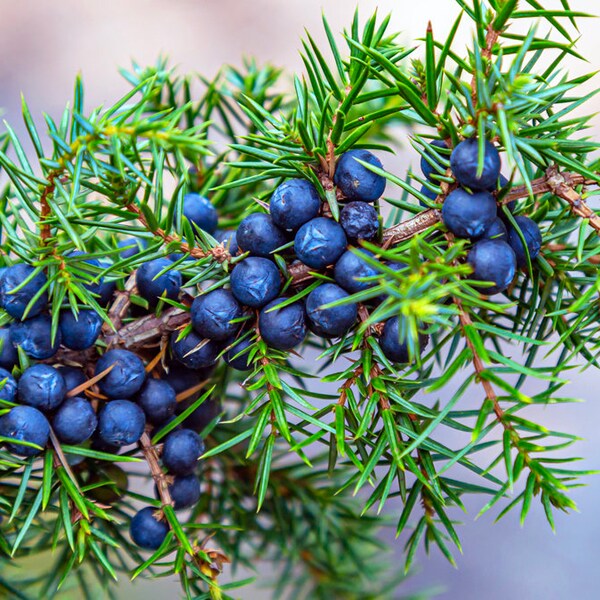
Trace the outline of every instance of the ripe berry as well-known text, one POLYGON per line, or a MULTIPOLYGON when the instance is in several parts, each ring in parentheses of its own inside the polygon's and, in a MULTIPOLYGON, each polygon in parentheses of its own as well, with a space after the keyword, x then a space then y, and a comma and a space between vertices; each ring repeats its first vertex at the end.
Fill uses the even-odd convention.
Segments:
POLYGON ((334 271, 334 279, 338 285, 351 294, 368 289, 375 286, 377 282, 371 281, 361 281, 362 278, 378 276, 379 272, 375 267, 368 263, 363 257, 374 258, 374 255, 369 251, 361 249, 353 252, 349 250, 342 255, 336 264, 334 271))
POLYGON ((473 238, 483 235, 486 228, 492 225, 497 215, 496 203, 494 198, 489 192, 477 192, 472 194, 461 188, 457 188, 448 195, 442 206, 442 219, 447 228, 458 237, 473 238))
POLYGON ((508 238, 508 235, 506 231, 506 226, 503 221, 500 217, 496 217, 491 224, 486 227, 484 232, 476 239, 481 240, 502 240, 506 242, 508 238))
MULTIPOLYGON (((437 193, 429 189, 427 186, 423 185, 420 191, 425 197, 434 202, 436 202, 438 197, 437 193)), ((419 200, 419 204, 423 207, 425 208, 429 208, 430 207, 421 200, 419 200)))
POLYGON ((377 157, 367 150, 358 149, 348 151, 341 155, 337 162, 334 177, 334 183, 341 191, 347 200, 354 201, 374 202, 383 194, 386 184, 386 179, 382 176, 371 171, 359 163, 357 159, 382 169, 382 163, 377 157))
POLYGON ((64 443, 73 445, 80 444, 89 439, 96 429, 97 423, 97 417, 91 404, 87 399, 80 397, 73 397, 65 400, 57 410, 52 422, 53 428, 59 440, 64 443))
POLYGON ((85 374, 82 369, 68 366, 64 366, 59 369, 59 371, 65 382, 67 392, 78 387, 88 380, 85 374))
POLYGON ((0 330, 0 367, 10 370, 19 363, 18 353, 10 338, 10 327, 2 327, 0 330))
POLYGON ((279 309, 275 309, 280 303, 284 302, 285 298, 278 298, 267 305, 260 311, 258 323, 260 334, 265 342, 272 347, 281 350, 289 350, 300 344, 306 336, 307 330, 304 307, 298 302, 293 303, 279 309))
POLYGON ((98 273, 107 266, 107 263, 102 263, 97 259, 93 257, 89 257, 83 252, 76 250, 71 252, 68 256, 70 264, 77 276, 84 280, 83 287, 93 294, 97 302, 101 305, 106 305, 113 295, 116 285, 115 281, 105 281, 104 277, 98 277, 98 273))
POLYGON ((172 268, 172 262, 167 258, 158 258, 142 264, 138 269, 136 273, 136 281, 139 294, 148 301, 150 307, 156 307, 160 297, 164 296, 172 300, 177 300, 182 283, 182 277, 180 272, 172 268))
POLYGON ((40 315, 25 321, 13 323, 10 329, 10 335, 13 345, 20 346, 27 355, 35 359, 42 360, 52 357, 58 350, 61 340, 61 335, 60 328, 57 332, 53 344, 51 337, 52 322, 50 317, 46 315, 40 315))
POLYGON ((166 437, 164 442, 162 456, 161 456, 163 464, 171 474, 178 475, 187 475, 193 472, 197 464, 199 457, 204 453, 205 449, 204 443, 198 434, 190 429, 181 429, 169 433, 166 437))
POLYGON ((17 382, 13 377, 10 372, 3 368, 0 368, 0 400, 11 402, 15 402, 15 398, 17 391, 17 382))
POLYGON ((195 234, 196 232, 196 227, 212 235, 216 230, 218 222, 218 214, 216 209, 208 199, 196 193, 187 193, 183 199, 183 216, 188 219, 195 234))
POLYGON ((152 550, 158 549, 166 537, 169 531, 169 525, 163 520, 157 520, 154 516, 158 509, 149 506, 138 511, 131 521, 130 526, 130 535, 134 543, 140 547, 145 549, 152 550))
POLYGON ((317 217, 321 206, 321 200, 315 187, 310 181, 303 179, 289 179, 276 188, 270 200, 269 209, 273 221, 279 228, 289 231, 295 231, 305 223, 317 217))
POLYGON ((111 366, 113 366, 112 370, 97 383, 101 392, 110 398, 128 398, 134 395, 142 386, 146 378, 146 374, 143 363, 139 357, 130 351, 122 349, 112 349, 103 354, 97 362, 95 369, 95 374, 97 375, 111 366))
MULTIPOLYGON (((182 423, 183 427, 194 431, 200 433, 213 421, 222 413, 222 407, 221 403, 218 399, 209 397, 202 402, 182 423)), ((177 403, 176 414, 181 414, 195 402, 197 398, 191 397, 177 403)))
MULTIPOLYGON (((179 510, 184 509, 196 505, 200 498, 201 490, 199 478, 194 474, 182 476, 176 476, 171 484, 167 485, 171 498, 174 502, 174 509, 179 510)), ((158 492, 156 489, 155 493, 158 498, 158 492)))
POLYGON ((131 401, 118 399, 109 402, 105 404, 100 412, 98 420, 98 435, 101 441, 107 444, 120 447, 129 445, 138 442, 144 432, 145 424, 145 416, 143 411, 138 405, 131 401))
POLYGON ((136 397, 136 401, 143 410, 149 423, 156 425, 162 424, 174 415, 177 403, 175 390, 165 381, 157 379, 149 378, 144 384, 136 397))
POLYGON ((268 258, 277 249, 287 243, 287 239, 285 233, 277 227, 269 215, 262 213, 253 213, 244 218, 239 225, 236 235, 236 240, 239 248, 244 252, 249 252, 251 255, 268 258))
POLYGON ((239 250, 236 237, 238 233, 234 230, 221 230, 215 232, 213 237, 225 247, 229 252, 231 256, 235 256, 238 254, 239 250))
POLYGON ((317 269, 321 269, 335 262, 343 253, 348 242, 342 226, 332 219, 322 217, 318 217, 301 226, 295 237, 294 246, 297 258, 308 266, 317 269))
MULTIPOLYGON (((538 256, 541 249, 542 241, 541 233, 538 224, 531 219, 525 216, 516 216, 515 220, 525 240, 525 241, 531 262, 538 256)), ((527 264, 527 259, 526 252, 519 234, 515 228, 511 226, 508 231, 508 242, 516 254, 517 265, 524 268, 527 264)))
POLYGON ((175 330, 171 335, 170 344, 174 358, 183 365, 191 369, 197 369, 210 366, 217 362, 218 357, 223 347, 222 343, 212 340, 208 340, 193 331, 189 332, 184 338, 178 340, 180 332, 175 330))
MULTIPOLYGON (((43 271, 36 272, 36 268, 24 263, 19 263, 4 269, 0 276, 0 306, 11 316, 16 319, 23 319, 28 306, 47 283, 47 278, 43 271), (27 283, 23 284, 27 279, 27 283)), ((48 294, 45 290, 32 304, 26 316, 30 318, 40 314, 48 302, 48 294)))
MULTIPOLYGON (((178 394, 198 385, 200 382, 204 381, 210 377, 213 370, 212 366, 199 369, 190 369, 174 361, 168 364, 168 371, 162 377, 175 391, 178 394)), ((200 391, 196 397, 199 397, 200 391)))
POLYGON ((66 384, 59 370, 51 366, 39 363, 29 367, 23 373, 18 382, 18 397, 20 403, 29 405, 45 412, 54 410, 63 402, 66 392, 66 384))
POLYGON ((332 283, 324 283, 310 293, 306 301, 306 311, 310 329, 318 335, 325 337, 339 337, 345 334, 355 322, 357 317, 357 303, 346 304, 328 308, 323 308, 324 305, 343 299, 349 296, 341 287, 332 283))
MULTIPOLYGON (((379 343, 382 351, 386 357, 390 362, 403 364, 410 362, 410 357, 406 341, 401 342, 399 335, 399 321, 398 317, 392 317, 386 321, 383 330, 379 339, 379 343)), ((423 334, 419 334, 418 343, 418 349, 420 353, 427 345, 429 340, 429 336, 423 334)))
POLYGON ((348 239, 353 242, 360 240, 372 241, 376 238, 379 230, 379 223, 378 214, 374 207, 367 203, 363 202, 350 202, 343 207, 340 214, 340 223, 348 239))
POLYGON ((278 296, 281 286, 281 276, 279 270, 273 262, 267 259, 258 257, 249 257, 236 264, 230 276, 231 291, 235 298, 242 304, 254 308, 260 308, 278 296))
POLYGON ((473 272, 470 278, 478 281, 493 282, 494 285, 477 288, 486 295, 492 295, 504 291, 514 278, 516 269, 516 259, 514 251, 507 242, 495 239, 482 240, 475 243, 467 258, 468 263, 472 266, 473 272))
POLYGON ((83 350, 89 348, 94 345, 100 333, 103 323, 102 319, 95 310, 82 310, 75 316, 71 310, 66 310, 61 312, 59 323, 59 327, 62 335, 62 344, 68 348, 75 350, 83 350))
MULTIPOLYGON (((445 171, 445 168, 436 155, 426 149, 425 148, 424 153, 421 157, 420 166, 423 174, 426 178, 431 180, 433 175, 439 175, 445 171), (438 169, 431 165, 425 157, 425 155, 438 167, 438 169)), ((429 144, 439 149, 448 149, 448 146, 445 140, 434 140, 429 144)))
MULTIPOLYGON (((38 410, 30 406, 16 406, 0 418, 0 436, 17 441, 32 443, 37 445, 43 448, 47 444, 49 436, 50 430, 49 424, 45 416, 38 410)), ((27 457, 39 454, 42 451, 36 448, 16 443, 7 443, 6 445, 10 452, 17 455, 27 457)))
POLYGON ((244 316, 242 308, 230 291, 223 289, 217 289, 194 298, 191 308, 191 322, 196 332, 203 337, 214 340, 223 340, 234 334, 240 328, 240 322, 231 322, 244 316))
POLYGON ((119 254, 121 259, 125 260, 132 257, 136 255, 147 247, 147 244, 145 240, 138 238, 131 237, 118 242, 117 247, 122 249, 119 254))
POLYGON ((252 344, 252 339, 247 336, 246 338, 240 339, 234 343, 225 354, 224 357, 225 362, 232 368, 239 371, 247 371, 251 369, 253 365, 253 363, 247 350, 252 344))
POLYGON ((495 146, 490 142, 486 140, 485 145, 483 165, 483 170, 479 178, 477 175, 479 159, 478 160, 479 146, 477 138, 470 138, 458 144, 452 152, 450 159, 451 169, 458 183, 475 191, 480 190, 495 190, 500 175, 501 161, 499 153, 495 146))

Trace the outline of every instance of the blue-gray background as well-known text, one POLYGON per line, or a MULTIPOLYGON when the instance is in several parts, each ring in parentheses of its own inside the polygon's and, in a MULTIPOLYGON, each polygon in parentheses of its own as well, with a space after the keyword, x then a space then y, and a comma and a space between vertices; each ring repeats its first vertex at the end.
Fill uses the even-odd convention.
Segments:
MULTIPOLYGON (((349 25, 355 4, 341 0, 194 0, 87 0, 56 0, 52 2, 16 2, 0 0, 0 106, 5 108, 5 118, 20 131, 20 93, 24 94, 37 118, 43 110, 57 116, 71 96, 74 75, 81 70, 86 84, 88 107, 114 99, 127 88, 116 72, 118 66, 127 66, 132 57, 142 64, 153 63, 159 53, 167 53, 182 70, 197 70, 211 76, 222 63, 238 64, 244 55, 299 71, 301 67, 298 50, 305 26, 322 42, 320 18, 322 8, 336 32, 349 25)), ((598 515, 600 500, 600 480, 590 477, 587 486, 573 492, 580 512, 567 516, 557 515, 557 534, 551 532, 541 511, 535 507, 522 530, 515 513, 494 526, 492 513, 473 521, 482 503, 470 500, 459 531, 465 554, 457 557, 457 571, 435 552, 432 557, 418 556, 417 573, 409 582, 405 591, 433 587, 445 588, 440 597, 448 599, 493 600, 510 597, 525 600, 591 599, 600 597, 600 525, 598 515)), ((600 464, 599 403, 596 391, 600 378, 594 371, 572 372, 567 394, 586 401, 579 405, 540 407, 535 416, 548 426, 576 433, 583 438, 575 450, 586 459, 579 465, 594 469, 600 464)), ((357 0, 363 17, 369 15, 378 6, 380 15, 392 12, 392 29, 400 31, 406 43, 423 35, 429 19, 438 37, 444 36, 457 12, 457 4, 451 0, 421 0, 417 3, 395 0, 357 0)), ((595 21, 582 21, 579 51, 591 61, 587 65, 573 61, 569 66, 576 73, 597 69, 600 44, 595 21)), ((135 598, 150 594, 157 600, 178 597, 176 584, 164 581, 120 583, 119 598, 135 598)), ((416 157, 407 147, 385 163, 401 175, 416 157)), ((261 588, 249 588, 240 594, 245 599, 268 597, 261 588)), ((572 0, 573 9, 594 10, 596 2, 572 0)), ((587 112, 598 111, 600 104, 593 99, 587 112)), ((560 6, 559 0, 543 1, 544 6, 560 6)), ((467 44, 470 35, 465 31, 458 43, 467 44)), ((399 545, 396 562, 401 569, 402 559, 399 545)), ((475 395, 468 401, 477 404, 481 399, 475 395)), ((597 133, 599 120, 595 118, 593 130, 597 133)))

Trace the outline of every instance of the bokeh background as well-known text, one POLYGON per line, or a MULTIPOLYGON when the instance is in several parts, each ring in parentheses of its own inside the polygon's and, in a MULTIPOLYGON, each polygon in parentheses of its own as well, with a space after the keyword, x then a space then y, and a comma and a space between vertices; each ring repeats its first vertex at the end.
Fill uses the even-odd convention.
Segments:
MULTIPOLYGON (((25 96, 35 117, 41 120, 42 111, 58 116, 71 96, 75 73, 82 72, 86 86, 86 106, 90 107, 116 99, 128 86, 117 73, 117 67, 129 65, 132 58, 141 64, 152 64, 160 53, 168 54, 181 69, 198 71, 210 77, 223 63, 240 64, 242 56, 255 56, 259 60, 300 72, 302 65, 298 52, 305 27, 322 42, 321 14, 323 10, 335 32, 349 26, 356 4, 364 17, 376 10, 382 15, 392 12, 392 30, 401 32, 406 44, 424 34, 428 19, 432 21, 437 38, 445 35, 459 9, 453 0, 421 0, 417 3, 397 0, 360 0, 356 3, 343 0, 126 0, 57 0, 53 2, 0 0, 0 106, 4 107, 4 118, 21 133, 20 94, 25 96)), ((418 556, 417 572, 398 593, 398 599, 410 591, 433 587, 440 589, 439 598, 469 600, 515 598, 522 600, 594 599, 600 597, 600 479, 590 478, 587 486, 573 492, 580 512, 567 516, 557 515, 557 533, 553 535, 537 505, 521 530, 517 514, 511 514, 497 525, 492 514, 473 520, 484 500, 471 500, 459 531, 465 554, 457 556, 458 569, 452 568, 441 555, 418 556)), ((580 467, 597 468, 600 463, 600 400, 597 393, 600 375, 592 371, 572 372, 572 383, 565 392, 586 401, 579 405, 543 407, 535 417, 551 428, 559 428, 579 434, 583 439, 575 449, 585 458, 580 467)), ((581 21, 578 49, 589 60, 589 64, 573 61, 567 65, 576 74, 598 69, 600 61, 600 36, 596 35, 597 20, 581 21)), ((146 597, 160 600, 178 597, 176 584, 165 581, 121 583, 116 596, 130 599, 146 597)), ((417 159, 408 145, 390 162, 400 175, 417 159)), ((571 0, 572 9, 598 11, 597 0, 571 0)), ((239 593, 245 599, 267 598, 269 593, 257 586, 239 593)), ((585 110, 590 113, 600 110, 600 101, 592 100, 585 110)), ((543 0, 543 6, 560 6, 560 0, 543 0)), ((395 559, 399 568, 403 568, 400 544, 395 559)), ((592 135, 598 133, 600 118, 594 119, 592 135)), ((458 41, 459 47, 470 40, 467 32, 458 41)), ((479 396, 468 400, 479 403, 479 396)))

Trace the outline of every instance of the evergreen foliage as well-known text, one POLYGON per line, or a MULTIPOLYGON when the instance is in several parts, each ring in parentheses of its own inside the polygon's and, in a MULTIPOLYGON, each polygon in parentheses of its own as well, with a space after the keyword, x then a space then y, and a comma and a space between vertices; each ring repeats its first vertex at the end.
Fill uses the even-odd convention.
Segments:
MULTIPOLYGON (((339 40, 323 20, 329 47, 321 49, 308 34, 303 46, 304 75, 294 77, 291 94, 281 93, 281 71, 247 61, 241 69, 226 67, 213 79, 179 74, 164 61, 122 72, 132 89, 115 104, 91 110, 84 105, 84 84, 77 78, 73 100, 59 119, 36 123, 23 100, 23 115, 29 139, 19 139, 8 123, 0 141, 1 265, 30 264, 16 290, 22 306, 0 311, 1 327, 25 315, 44 320, 54 344, 60 342, 61 314, 89 309, 101 316, 104 325, 95 344, 88 349, 50 348, 49 364, 83 367, 88 379, 67 393, 88 398, 96 410, 114 395, 108 389, 119 374, 97 360, 108 348, 128 350, 143 358, 147 372, 163 373, 172 367, 169 345, 182 362, 204 354, 227 357, 212 370, 210 358, 177 393, 176 413, 123 451, 91 441, 78 445, 62 443, 52 429, 43 452, 25 440, 21 457, 4 444, 0 450, 0 593, 15 598, 57 597, 73 588, 89 599, 97 588, 111 597, 116 577, 178 575, 186 598, 228 598, 249 581, 220 582, 227 563, 263 572, 262 561, 275 563, 274 598, 385 598, 397 592, 419 547, 436 547, 450 560, 461 544, 454 516, 468 495, 480 496, 481 514, 493 509, 499 518, 515 511, 523 523, 534 502, 540 502, 552 528, 555 512, 575 509, 570 492, 589 472, 578 469, 569 451, 577 433, 550 430, 529 418, 530 406, 575 402, 563 392, 567 374, 582 366, 598 368, 598 264, 600 217, 586 204, 600 183, 597 143, 585 136, 591 117, 579 111, 589 98, 579 90, 593 75, 572 77, 561 68, 565 57, 581 58, 575 49, 576 19, 588 16, 571 10, 566 0, 551 11, 535 0, 456 0, 457 16, 446 39, 437 38, 430 25, 417 45, 405 48, 388 29, 388 18, 355 19, 339 40), (335 185, 336 160, 350 149, 373 151, 384 164, 355 160, 377 185, 385 177, 386 198, 373 201, 381 225, 342 256, 366 274, 357 290, 336 291, 330 309, 357 304, 358 324, 336 339, 309 334, 300 351, 279 350, 266 342, 255 319, 261 306, 236 320, 244 330, 241 339, 206 342, 191 326, 192 297, 228 286, 232 270, 246 258, 184 216, 191 193, 208 199, 218 212, 220 229, 235 229, 249 214, 266 213, 275 188, 292 178, 310 181, 326 204, 321 213, 337 221, 347 197, 335 185), (505 294, 490 296, 466 259, 473 242, 455 237, 442 222, 442 202, 457 187, 450 165, 450 149, 466 138, 476 138, 476 182, 486 174, 486 140, 500 150, 504 178, 490 192, 521 259, 505 294), (159 459, 166 437, 205 407, 200 501, 189 512, 175 512, 172 477, 163 473, 159 459), (132 516, 146 505, 155 508, 162 542, 155 550, 141 550, 127 533, 132 516), (426 173, 385 171, 387 151, 411 143, 426 173), (392 526, 405 542, 405 569, 389 568, 378 530, 392 526), (158 296, 154 288, 177 271, 185 291, 158 296), (42 572, 33 575, 12 567, 33 556, 45 562, 42 572), (475 34, 466 55, 454 40, 463 26, 475 34), (535 233, 523 216, 538 224, 543 240, 537 256, 527 238, 535 233), (387 345, 402 345, 409 364, 393 363, 387 345), (467 394, 482 398, 477 409, 464 407, 467 394), (445 429, 462 441, 451 447, 443 443, 445 429), (141 266, 151 274, 141 287, 135 276, 141 266), (38 316, 48 294, 49 317, 38 316), (398 329, 397 337, 383 330, 386 321, 398 329), (24 292, 33 281, 42 281, 28 297, 24 292)), ((294 311, 324 282, 340 284, 343 274, 291 261, 292 237, 271 255, 283 276, 285 299, 262 307, 263 322, 275 322, 272 304, 294 311)), ((17 358, 2 332, 1 362, 17 379, 34 362, 21 345, 17 358)), ((1 415, 18 402, 0 397, 1 415)))

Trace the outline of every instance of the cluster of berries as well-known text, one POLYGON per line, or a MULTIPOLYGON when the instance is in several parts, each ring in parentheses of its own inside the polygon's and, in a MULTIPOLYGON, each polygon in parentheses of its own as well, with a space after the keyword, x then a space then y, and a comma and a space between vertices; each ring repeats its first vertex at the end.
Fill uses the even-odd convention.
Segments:
MULTIPOLYGON (((31 359, 52 362, 61 345, 69 350, 82 351, 94 346, 101 332, 102 320, 95 310, 83 309, 75 316, 69 308, 60 314, 58 331, 52 339, 51 317, 46 314, 48 299, 46 274, 20 262, 4 269, 0 275, 0 306, 16 320, 9 326, 0 328, 0 399, 8 408, 0 417, 0 437, 9 451, 18 456, 29 457, 38 455, 48 443, 51 429, 61 444, 73 446, 90 444, 94 449, 115 454, 122 448, 137 443, 145 432, 163 427, 197 400, 200 394, 197 388, 209 375, 209 370, 191 370, 173 360, 160 378, 148 377, 141 357, 125 349, 109 349, 94 364, 86 365, 87 370, 71 366, 38 362, 25 368, 17 379, 12 375, 19 372, 19 348, 31 359), (90 378, 105 373, 97 382, 97 393, 92 392, 90 378), (177 402, 177 394, 183 394, 183 401, 177 402)), ((205 445, 199 435, 220 413, 220 403, 208 398, 165 437, 161 458, 168 475, 169 491, 176 510, 194 506, 200 498, 200 482, 195 472, 205 445)), ((157 548, 168 531, 167 523, 154 519, 151 524, 146 518, 154 513, 154 508, 148 507, 137 514, 131 521, 131 537, 140 547, 157 548)), ((101 304, 106 305, 111 299, 116 285, 101 281, 86 284, 101 304)), ((107 490, 97 489, 95 495, 100 500, 115 500, 107 490)), ((102 268, 96 260, 87 258, 85 263, 102 268)), ((158 299, 145 294, 155 306, 158 299)), ((70 455, 76 465, 80 456, 70 455)))
MULTIPOLYGON (((315 186, 306 179, 287 179, 270 196, 269 213, 255 212, 242 219, 237 230, 218 231, 218 213, 209 200, 194 192, 183 197, 182 215, 195 229, 204 231, 221 243, 236 260, 226 288, 216 287, 197 295, 190 304, 191 327, 171 333, 166 365, 153 367, 150 377, 140 356, 122 348, 108 349, 95 361, 84 364, 87 370, 61 365, 54 358, 61 345, 77 352, 94 347, 102 331, 103 320, 93 308, 82 309, 75 315, 70 308, 60 313, 58 330, 54 332, 48 310, 48 280, 43 270, 23 263, 7 267, 0 272, 0 305, 15 321, 0 330, 0 399, 8 408, 0 417, 0 434, 8 450, 19 456, 35 456, 47 445, 52 428, 59 442, 70 446, 88 443, 100 450, 113 453, 140 441, 145 431, 163 427, 199 398, 201 385, 221 357, 234 370, 247 371, 253 368, 252 346, 257 335, 270 347, 287 352, 302 343, 309 332, 326 339, 344 337, 358 322, 358 304, 346 298, 378 285, 382 269, 377 256, 360 246, 363 240, 377 242, 382 234, 378 212, 373 205, 385 191, 385 178, 364 165, 382 168, 380 161, 369 151, 355 149, 342 154, 337 163, 333 179, 342 208, 339 221, 332 219, 315 186), (285 284, 275 254, 318 271, 328 269, 334 281, 322 281, 301 301, 292 301, 281 293, 285 284), (16 381, 19 349, 37 363, 27 367, 16 381)), ((492 285, 481 289, 488 295, 506 290, 518 267, 537 256, 542 242, 538 224, 524 216, 514 217, 518 231, 499 216, 494 192, 509 184, 500 174, 500 156, 493 144, 485 142, 483 168, 478 171, 478 141, 471 138, 458 144, 450 155, 450 166, 458 186, 449 193, 442 206, 442 220, 452 234, 474 241, 468 256, 475 279, 492 285)), ((161 457, 176 510, 196 505, 200 497, 200 484, 195 470, 205 447, 199 434, 220 415, 220 403, 209 398, 165 436, 161 457)), ((135 272, 136 291, 154 310, 163 299, 177 301, 185 297, 183 275, 173 263, 185 257, 180 254, 143 262, 135 272)), ((115 290, 115 281, 104 281, 98 273, 107 266, 83 253, 73 252, 67 258, 101 307, 109 305, 115 290)), ((131 521, 130 536, 141 547, 155 549, 163 542, 169 527, 150 506, 139 511, 131 521)), ((391 363, 407 363, 410 359, 406 343, 400 341, 400 318, 392 317, 377 329, 381 351, 391 363)), ((422 161, 423 173, 431 183, 446 172, 444 154, 449 152, 445 141, 434 141, 422 161)), ((133 258, 145 248, 141 239, 119 241, 122 259, 133 258)), ((401 271, 408 268, 403 263, 387 263, 387 268, 401 271)), ((419 336, 419 351, 427 345, 428 336, 419 336)))
MULTIPOLYGON (((473 270, 472 279, 489 283, 481 288, 482 293, 492 295, 506 290, 514 278, 517 269, 527 265, 527 256, 533 261, 540 252, 542 241, 541 233, 536 222, 525 216, 515 216, 516 229, 503 213, 498 214, 496 198, 493 193, 507 186, 509 182, 500 172, 501 158, 495 146, 489 141, 484 141, 483 166, 479 171, 479 141, 474 137, 457 144, 450 154, 450 169, 459 186, 449 193, 442 206, 442 219, 448 230, 458 237, 470 239, 473 243, 467 259, 473 270)), ((433 181, 445 173, 443 153, 449 150, 444 140, 435 140, 422 158, 421 167, 426 178, 433 181)), ((436 199, 436 194, 424 186, 422 192, 431 199, 436 199)), ((507 204, 511 214, 516 209, 516 201, 507 204)))

